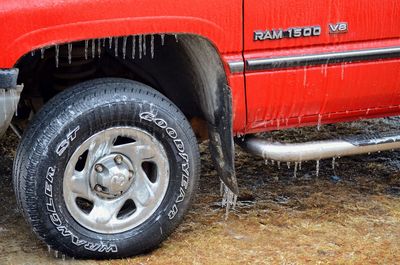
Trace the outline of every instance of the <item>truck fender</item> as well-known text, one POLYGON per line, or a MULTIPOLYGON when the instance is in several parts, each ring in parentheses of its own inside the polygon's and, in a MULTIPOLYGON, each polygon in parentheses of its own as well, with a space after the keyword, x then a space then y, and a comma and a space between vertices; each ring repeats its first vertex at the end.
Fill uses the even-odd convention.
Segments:
POLYGON ((200 107, 208 124, 210 150, 213 162, 220 178, 229 189, 236 194, 238 194, 238 187, 234 164, 233 118, 232 105, 232 94, 228 84, 225 71, 219 55, 216 49, 210 42, 203 38, 188 35, 190 36, 184 36, 183 46, 191 61, 191 68, 194 71, 193 76, 197 78, 196 83, 198 86, 195 91, 198 98, 200 107))

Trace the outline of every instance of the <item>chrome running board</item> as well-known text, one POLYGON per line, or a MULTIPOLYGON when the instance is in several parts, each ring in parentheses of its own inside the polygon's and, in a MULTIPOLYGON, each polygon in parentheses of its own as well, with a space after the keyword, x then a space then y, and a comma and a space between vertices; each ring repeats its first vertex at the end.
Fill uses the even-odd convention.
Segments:
POLYGON ((400 135, 387 135, 376 134, 372 135, 365 135, 332 140, 318 141, 314 141, 302 143, 285 143, 268 141, 259 137, 251 136, 245 136, 244 139, 240 139, 236 141, 241 147, 250 153, 263 157, 265 159, 286 162, 299 162, 313 160, 318 160, 327 158, 340 157, 390 150, 400 148, 400 135))

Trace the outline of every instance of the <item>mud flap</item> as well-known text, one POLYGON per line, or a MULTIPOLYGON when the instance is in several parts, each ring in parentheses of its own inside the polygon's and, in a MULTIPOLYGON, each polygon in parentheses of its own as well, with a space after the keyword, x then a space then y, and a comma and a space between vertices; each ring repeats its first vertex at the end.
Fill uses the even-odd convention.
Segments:
POLYGON ((19 73, 18 69, 0 69, 0 138, 5 132, 10 124, 14 114, 16 112, 17 106, 19 101, 23 86, 22 85, 18 86, 17 83, 18 73, 19 73))
MULTIPOLYGON (((181 36, 179 43, 184 49, 189 59, 187 69, 191 70, 190 76, 193 78, 193 91, 199 107, 200 107, 203 117, 207 121, 210 143, 210 150, 213 162, 220 178, 228 189, 233 193, 238 194, 238 187, 234 165, 233 117, 232 104, 232 95, 226 76, 223 65, 218 52, 208 40, 192 36, 181 36)), ((225 193, 229 194, 229 190, 225 193)))
POLYGON ((213 123, 209 123, 210 149, 211 155, 215 166, 220 178, 231 191, 237 195, 239 193, 234 164, 234 151, 233 128, 232 99, 231 89, 224 85, 223 89, 217 90, 221 93, 213 100, 217 100, 213 114, 213 123))

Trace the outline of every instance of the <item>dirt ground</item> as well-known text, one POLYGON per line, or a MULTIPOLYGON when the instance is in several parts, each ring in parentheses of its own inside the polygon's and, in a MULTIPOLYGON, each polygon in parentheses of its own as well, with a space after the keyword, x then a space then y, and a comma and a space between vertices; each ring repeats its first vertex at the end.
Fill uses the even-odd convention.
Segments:
MULTIPOLYGON (((194 205, 183 223, 173 235, 156 250, 149 254, 129 259, 96 262, 56 259, 47 251, 47 247, 37 240, 17 209, 12 188, 11 167, 18 139, 9 132, 0 142, 0 264, 108 264, 112 265, 133 264, 400 264, 400 151, 336 159, 334 169, 332 169, 332 160, 324 160, 320 162, 319 176, 316 176, 316 161, 304 162, 295 179, 292 164, 289 170, 285 162, 279 170, 277 165, 270 162, 266 166, 263 160, 244 153, 238 148, 236 160, 237 173, 241 191, 236 208, 229 213, 229 218, 225 220, 225 209, 221 208, 219 189, 220 184, 216 173, 212 167, 207 147, 202 144, 202 175, 199 189, 194 205)), ((396 131, 400 130, 400 118, 393 118, 364 122, 324 126, 318 131, 314 128, 290 130, 271 133, 266 136, 279 140, 300 141, 314 139, 336 138, 339 134, 371 132, 381 129, 396 131)))

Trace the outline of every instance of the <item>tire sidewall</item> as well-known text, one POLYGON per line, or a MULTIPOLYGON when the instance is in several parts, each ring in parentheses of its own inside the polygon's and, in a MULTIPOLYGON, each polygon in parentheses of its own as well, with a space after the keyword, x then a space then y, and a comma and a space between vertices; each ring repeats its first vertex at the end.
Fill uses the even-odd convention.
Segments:
POLYGON ((92 255, 97 258, 117 256, 115 257, 131 256, 155 247, 170 234, 180 221, 189 204, 191 194, 195 185, 195 181, 191 179, 195 174, 194 150, 192 144, 189 140, 191 136, 180 121, 173 116, 182 113, 172 113, 171 109, 165 108, 166 104, 157 104, 142 98, 134 98, 131 93, 121 93, 111 101, 115 103, 100 103, 110 99, 103 100, 96 95, 96 104, 90 99, 67 103, 68 108, 60 113, 45 129, 44 137, 39 142, 41 147, 46 147, 40 160, 30 166, 36 166, 37 182, 36 190, 38 210, 42 223, 45 227, 46 234, 41 235, 48 242, 57 242, 57 248, 64 253, 78 257, 87 257, 92 255), (169 184, 165 195, 160 205, 150 218, 140 225, 128 231, 114 235, 96 233, 85 228, 75 221, 68 211, 64 201, 63 186, 64 170, 70 158, 77 148, 92 135, 103 130, 119 126, 133 126, 144 130, 154 136, 163 146, 167 155, 170 169, 169 184))

